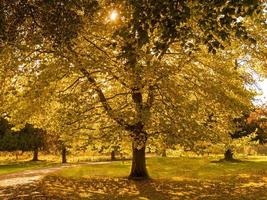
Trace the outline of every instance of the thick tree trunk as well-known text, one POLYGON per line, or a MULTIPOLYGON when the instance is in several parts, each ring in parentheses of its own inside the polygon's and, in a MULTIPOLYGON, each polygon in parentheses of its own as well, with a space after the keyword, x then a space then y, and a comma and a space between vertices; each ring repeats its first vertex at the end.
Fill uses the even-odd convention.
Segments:
POLYGON ((33 157, 32 161, 38 161, 38 148, 35 148, 33 152, 33 157))
POLYGON ((224 154, 224 158, 226 161, 230 161, 234 160, 233 155, 233 153, 231 149, 229 147, 229 150, 228 148, 224 154))
POLYGON ((62 149, 61 153, 62 159, 62 163, 67 163, 67 156, 66 158, 67 151, 66 147, 63 145, 62 144, 62 149))
POLYGON ((129 176, 129 179, 133 179, 137 180, 141 179, 145 179, 149 178, 148 173, 146 168, 145 151, 145 146, 140 149, 137 149, 133 143, 132 152, 132 161, 131 172, 129 176))
POLYGON ((112 161, 116 160, 116 155, 114 150, 112 150, 111 153, 111 159, 112 161))

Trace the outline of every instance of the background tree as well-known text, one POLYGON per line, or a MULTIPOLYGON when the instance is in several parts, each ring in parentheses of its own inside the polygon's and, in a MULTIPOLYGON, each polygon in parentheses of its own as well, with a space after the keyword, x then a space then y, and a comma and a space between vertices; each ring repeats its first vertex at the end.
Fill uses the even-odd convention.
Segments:
POLYGON ((0 120, 0 136, 2 139, 7 132, 11 132, 12 127, 14 127, 7 121, 9 120, 7 120, 3 117, 1 117, 0 120))
POLYGON ((38 152, 45 147, 44 136, 45 138, 45 131, 41 129, 37 128, 34 128, 33 125, 27 123, 24 128, 23 128, 19 131, 18 136, 19 145, 18 145, 20 150, 25 151, 33 151, 33 161, 38 161, 38 152))
MULTIPOLYGON (((267 113, 265 112, 261 109, 256 109, 256 110, 249 113, 243 113, 243 114, 240 118, 235 118, 233 121, 235 125, 235 129, 233 133, 230 133, 232 139, 239 139, 254 134, 254 135, 251 140, 253 141, 257 141, 261 144, 263 144, 267 142, 267 134, 266 129, 263 124, 266 124, 266 115, 267 113)), ((233 155, 234 154, 231 148, 228 148, 225 153, 224 155, 224 159, 228 161, 232 161, 234 160, 233 155)))
MULTIPOLYGON (((3 117, 1 117, 0 120, 0 151, 14 152, 20 150, 19 148, 19 144, 18 135, 15 131, 12 130, 13 126, 14 125, 10 124, 8 120, 3 117)), ((16 157, 17 159, 17 155, 16 153, 16 157)))

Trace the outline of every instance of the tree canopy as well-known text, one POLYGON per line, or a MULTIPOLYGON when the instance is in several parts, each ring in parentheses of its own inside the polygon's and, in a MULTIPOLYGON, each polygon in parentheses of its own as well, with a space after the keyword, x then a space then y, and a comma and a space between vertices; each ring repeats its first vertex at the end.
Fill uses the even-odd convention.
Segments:
MULTIPOLYGON (((83 137, 115 126, 130 137, 133 143, 133 160, 130 178, 147 177, 145 162, 145 147, 148 139, 162 135, 184 145, 190 145, 199 140, 220 140, 229 136, 228 132, 231 127, 229 121, 246 109, 252 106, 251 100, 255 93, 244 86, 253 82, 252 76, 246 68, 253 68, 254 63, 258 68, 267 63, 253 56, 255 51, 260 51, 265 43, 261 41, 257 43, 256 39, 266 41, 266 38, 257 38, 254 32, 250 30, 248 25, 253 21, 260 27, 264 22, 263 3, 257 0, 227 1, 133 0, 82 0, 74 1, 50 0, 12 1, 2 0, 0 7, 0 27, 1 69, 9 78, 5 82, 4 109, 8 112, 15 123, 35 123, 59 133, 67 140, 83 137), (250 57, 249 62, 236 63, 244 57, 244 50, 250 57)), ((108 133, 117 139, 119 131, 108 133)))

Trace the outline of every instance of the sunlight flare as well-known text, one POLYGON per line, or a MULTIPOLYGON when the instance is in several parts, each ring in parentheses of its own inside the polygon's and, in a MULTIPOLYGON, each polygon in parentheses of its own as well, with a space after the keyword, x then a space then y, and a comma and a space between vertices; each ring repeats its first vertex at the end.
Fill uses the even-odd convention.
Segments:
POLYGON ((118 12, 115 10, 113 10, 110 15, 110 19, 111 21, 115 21, 118 17, 118 12))

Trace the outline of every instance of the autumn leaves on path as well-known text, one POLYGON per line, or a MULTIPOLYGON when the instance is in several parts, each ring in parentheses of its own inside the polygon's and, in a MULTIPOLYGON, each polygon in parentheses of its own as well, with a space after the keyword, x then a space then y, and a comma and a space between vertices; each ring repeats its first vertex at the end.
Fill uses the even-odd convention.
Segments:
POLYGON ((31 183, 34 181, 40 180, 46 175, 55 172, 59 170, 71 166, 69 165, 61 165, 63 166, 52 167, 48 168, 31 170, 27 170, 20 172, 13 173, 5 175, 1 175, 0 178, 0 187, 5 187, 10 186, 21 185, 31 183))

